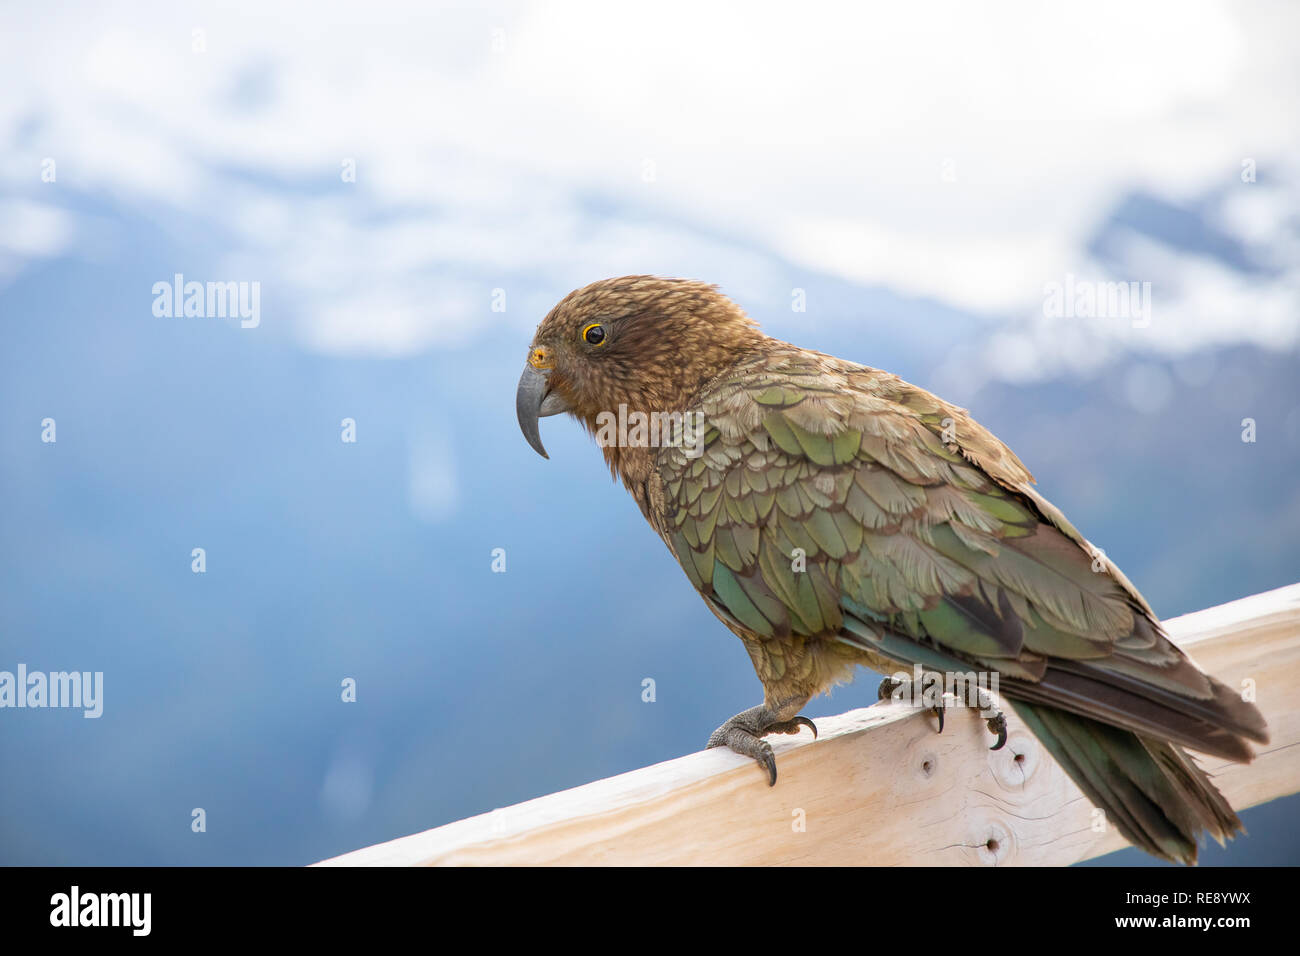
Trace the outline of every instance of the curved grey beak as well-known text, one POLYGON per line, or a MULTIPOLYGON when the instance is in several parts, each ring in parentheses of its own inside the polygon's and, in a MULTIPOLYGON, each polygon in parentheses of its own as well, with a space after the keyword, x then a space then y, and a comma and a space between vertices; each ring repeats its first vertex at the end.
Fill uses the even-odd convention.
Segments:
POLYGON ((523 435, 534 450, 544 458, 549 458, 541 440, 538 425, 539 417, 548 417, 569 410, 569 406, 558 394, 549 392, 548 374, 527 364, 518 384, 516 403, 518 421, 523 435))

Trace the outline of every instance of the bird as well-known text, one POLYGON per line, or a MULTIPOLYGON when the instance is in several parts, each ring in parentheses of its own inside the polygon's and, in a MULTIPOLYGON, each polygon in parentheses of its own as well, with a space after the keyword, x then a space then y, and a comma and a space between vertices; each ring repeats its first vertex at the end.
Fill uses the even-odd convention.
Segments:
MULTIPOLYGON (((594 436, 614 480, 621 481, 713 614, 742 641, 763 689, 763 703, 736 714, 711 733, 707 743, 754 758, 775 786, 776 760, 767 736, 817 728, 801 711, 810 700, 851 679, 859 666, 886 675, 992 673, 1006 702, 1082 791, 1130 843, 1161 859, 1194 864, 1203 831, 1221 844, 1244 829, 1238 816, 1187 750, 1245 763, 1268 737, 1264 716, 1244 695, 1206 673, 1170 640, 1150 605, 1119 569, 1033 487, 1034 478, 1014 453, 964 410, 891 373, 771 338, 718 286, 689 279, 634 275, 596 281, 563 297, 537 326, 515 396, 518 423, 530 447, 546 458, 538 420, 566 412, 594 436)), ((1004 744, 1007 726, 1001 702, 988 702, 988 728, 1004 744)), ((898 696, 900 680, 886 676, 880 696, 898 696)))

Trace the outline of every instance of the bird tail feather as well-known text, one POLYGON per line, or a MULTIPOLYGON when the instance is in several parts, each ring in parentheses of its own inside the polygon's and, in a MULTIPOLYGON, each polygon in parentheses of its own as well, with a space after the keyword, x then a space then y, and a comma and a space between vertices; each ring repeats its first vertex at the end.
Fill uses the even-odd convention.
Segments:
POLYGON ((1091 801, 1105 812, 1107 818, 1131 843, 1160 858, 1188 864, 1196 863, 1199 835, 1204 830, 1222 844, 1245 827, 1202 769, 1180 747, 1047 706, 1012 699, 1012 707, 1091 801))

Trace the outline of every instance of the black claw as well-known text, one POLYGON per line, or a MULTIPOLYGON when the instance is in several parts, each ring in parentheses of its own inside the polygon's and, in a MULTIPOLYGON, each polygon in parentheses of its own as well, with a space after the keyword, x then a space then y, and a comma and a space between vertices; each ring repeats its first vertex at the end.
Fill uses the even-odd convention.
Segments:
POLYGON ((941 704, 931 709, 938 717, 938 733, 942 733, 944 728, 945 714, 945 707, 941 704))
POLYGON ((760 763, 767 771, 769 778, 769 787, 775 786, 777 779, 777 770, 775 758, 773 753, 769 752, 758 758, 760 763))
POLYGON ((1004 715, 998 714, 997 716, 988 720, 987 725, 990 732, 998 734, 998 739, 996 744, 989 749, 995 751, 1000 750, 1007 742, 1008 736, 1006 720, 1004 715))
POLYGON ((804 716, 797 716, 787 723, 792 726, 784 732, 789 733, 797 733, 797 727, 807 727, 812 731, 816 740, 818 732, 815 723, 810 719, 804 716))

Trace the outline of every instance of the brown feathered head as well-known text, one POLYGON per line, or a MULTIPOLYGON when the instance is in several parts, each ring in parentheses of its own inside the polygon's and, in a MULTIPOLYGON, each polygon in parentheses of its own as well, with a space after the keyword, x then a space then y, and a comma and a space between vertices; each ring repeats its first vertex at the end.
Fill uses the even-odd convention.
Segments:
POLYGON ((683 411, 708 381, 759 346, 765 337, 741 309, 711 285, 691 280, 640 276, 604 279, 570 293, 551 310, 535 334, 517 393, 517 410, 520 426, 531 447, 547 458, 539 433, 538 418, 568 411, 594 432, 600 412, 618 413, 620 405, 645 414, 683 411))

